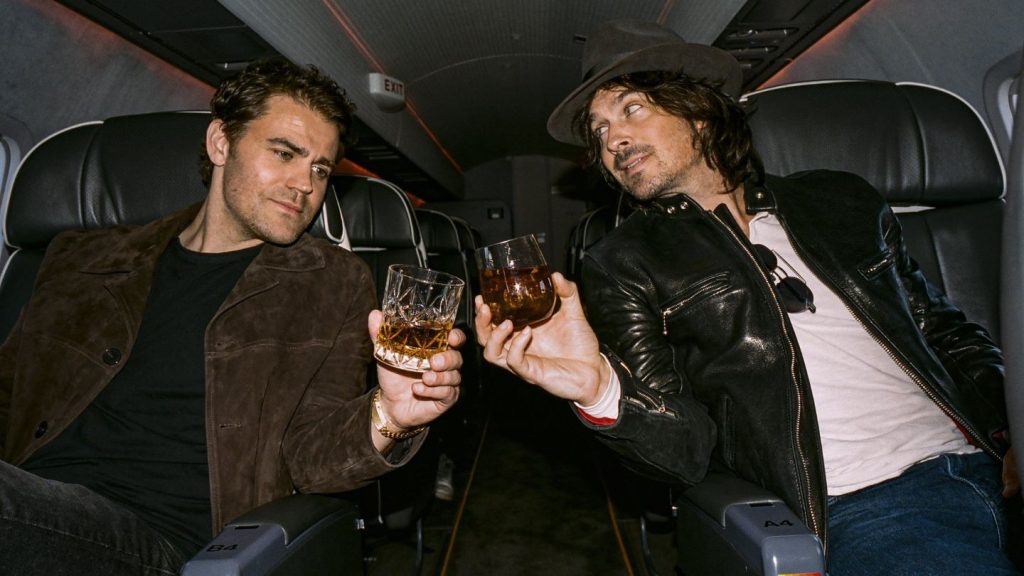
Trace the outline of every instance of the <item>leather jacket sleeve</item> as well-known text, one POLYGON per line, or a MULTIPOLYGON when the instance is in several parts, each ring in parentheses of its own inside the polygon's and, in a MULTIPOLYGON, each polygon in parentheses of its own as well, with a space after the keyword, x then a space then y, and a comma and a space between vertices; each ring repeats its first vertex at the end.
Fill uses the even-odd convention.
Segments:
POLYGON ((364 269, 358 282, 354 283, 350 296, 337 302, 339 307, 346 298, 348 305, 338 329, 332 348, 310 383, 284 437, 283 450, 292 479, 299 491, 317 493, 347 491, 358 487, 406 462, 417 450, 424 434, 405 442, 394 459, 380 454, 373 445, 370 433, 370 399, 367 391, 367 369, 374 369, 371 343, 367 333, 367 316, 377 303, 368 269, 364 269))
POLYGON ((705 407, 694 396, 682 373, 675 369, 673 347, 663 338, 661 318, 650 308, 639 286, 626 286, 591 258, 584 259, 582 283, 588 317, 622 385, 619 419, 612 426, 595 426, 583 420, 584 424, 593 429, 600 440, 625 458, 624 465, 647 477, 674 484, 695 484, 705 476, 716 441, 716 428, 705 407))
POLYGON ((958 403, 963 409, 975 412, 966 415, 973 421, 989 423, 986 430, 979 431, 996 445, 1004 444, 1003 435, 1006 428, 1003 383, 1004 374, 1002 353, 986 330, 979 325, 968 321, 964 314, 940 291, 925 279, 918 266, 908 254, 896 216, 888 207, 883 215, 884 238, 893 257, 916 324, 931 348, 959 388, 958 393, 967 401, 958 403))

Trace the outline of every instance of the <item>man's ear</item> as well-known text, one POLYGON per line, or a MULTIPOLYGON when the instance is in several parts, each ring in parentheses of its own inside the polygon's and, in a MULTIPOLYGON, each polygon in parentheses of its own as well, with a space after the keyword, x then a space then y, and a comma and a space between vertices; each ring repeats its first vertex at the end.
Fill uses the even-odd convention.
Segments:
POLYGON ((223 166, 226 162, 229 153, 230 143, 224 130, 224 124, 222 120, 216 119, 209 123, 206 135, 206 151, 213 165, 218 166, 223 166))

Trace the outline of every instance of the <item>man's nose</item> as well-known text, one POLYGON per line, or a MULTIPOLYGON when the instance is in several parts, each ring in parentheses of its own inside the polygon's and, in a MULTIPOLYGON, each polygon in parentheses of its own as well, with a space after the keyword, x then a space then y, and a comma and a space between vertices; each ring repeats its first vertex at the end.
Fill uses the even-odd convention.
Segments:
POLYGON ((308 166, 304 166, 294 170, 290 177, 288 184, 289 187, 298 191, 304 194, 310 194, 313 190, 313 177, 312 168, 308 166))
POLYGON ((615 152, 629 146, 632 142, 632 138, 631 135, 625 127, 610 127, 607 136, 606 145, 609 151, 615 152))

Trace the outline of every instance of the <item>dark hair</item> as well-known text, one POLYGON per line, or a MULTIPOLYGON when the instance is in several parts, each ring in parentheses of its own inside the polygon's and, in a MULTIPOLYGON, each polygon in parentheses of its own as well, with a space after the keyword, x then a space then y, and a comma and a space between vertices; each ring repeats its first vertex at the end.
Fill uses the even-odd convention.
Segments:
MULTIPOLYGON (((244 133, 249 123, 266 113, 268 100, 274 96, 288 96, 305 105, 338 127, 340 142, 338 158, 342 157, 346 148, 354 143, 350 130, 355 106, 348 99, 344 90, 333 80, 324 74, 315 66, 302 67, 282 59, 272 59, 253 62, 237 75, 222 82, 213 96, 210 105, 212 117, 223 122, 225 133, 230 143, 236 142, 244 133)), ((213 166, 203 145, 200 156, 200 172, 204 184, 209 185, 212 176, 213 166)))
POLYGON ((720 174, 729 191, 739 185, 753 172, 759 171, 761 162, 753 146, 751 133, 744 110, 730 97, 723 93, 717 86, 673 72, 641 72, 620 76, 601 84, 573 120, 572 128, 582 139, 586 147, 588 163, 597 165, 608 181, 615 183, 600 161, 601 142, 590 130, 589 110, 594 97, 598 91, 622 88, 643 94, 657 107, 686 121, 694 132, 694 145, 708 166, 720 174), (697 122, 704 124, 702 130, 697 129, 697 122))

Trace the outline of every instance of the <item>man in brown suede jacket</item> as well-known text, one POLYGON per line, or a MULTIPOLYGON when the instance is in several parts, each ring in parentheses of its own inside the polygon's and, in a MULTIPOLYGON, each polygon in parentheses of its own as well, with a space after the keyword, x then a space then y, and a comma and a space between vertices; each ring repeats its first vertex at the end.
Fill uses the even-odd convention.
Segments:
MULTIPOLYGON (((0 353, 0 566, 17 574, 177 574, 181 564, 226 523, 257 505, 297 492, 338 492, 353 489, 407 461, 422 442, 420 431, 457 401, 461 356, 453 349, 431 358, 432 370, 417 376, 377 366, 379 389, 365 393, 372 340, 381 321, 368 268, 354 254, 303 234, 321 206, 332 167, 342 154, 353 111, 342 90, 317 70, 282 62, 255 63, 219 88, 212 101, 213 119, 206 133, 204 175, 210 191, 204 203, 144 226, 64 234, 53 241, 42 265, 33 296, 0 353)), ((460 345, 465 336, 454 330, 449 343, 460 345)))

